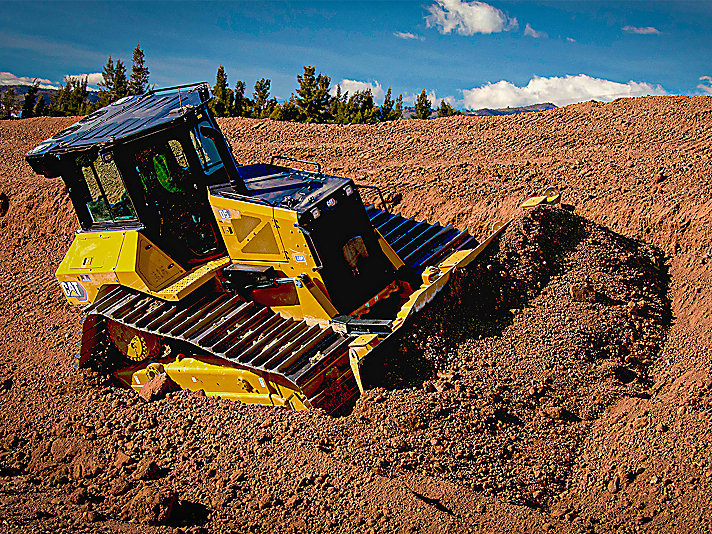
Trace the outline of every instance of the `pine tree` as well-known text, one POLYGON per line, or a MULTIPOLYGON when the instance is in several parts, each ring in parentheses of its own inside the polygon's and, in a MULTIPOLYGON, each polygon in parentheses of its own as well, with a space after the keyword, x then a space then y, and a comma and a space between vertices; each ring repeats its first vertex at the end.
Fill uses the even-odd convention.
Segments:
POLYGON ((450 104, 446 100, 442 100, 440 105, 437 110, 437 117, 444 117, 451 116, 456 114, 456 112, 450 104))
POLYGON ((106 64, 103 69, 102 76, 102 81, 98 84, 100 88, 99 95, 101 106, 105 106, 113 101, 113 96, 115 93, 115 83, 116 73, 112 57, 109 56, 106 64))
POLYGON ((355 123, 373 123, 378 122, 379 116, 379 110, 375 105, 371 89, 369 88, 359 91, 357 91, 350 97, 346 106, 346 122, 355 123))
POLYGON ((383 104, 381 107, 381 121, 388 121, 396 119, 394 108, 394 102, 391 96, 391 87, 389 87, 385 96, 383 104))
POLYGON ((330 78, 322 74, 315 76, 315 66, 303 66, 304 71, 303 75, 297 75, 297 81, 299 85, 296 91, 298 96, 296 100, 296 104, 301 114, 301 120, 308 122, 322 122, 325 118, 329 110, 329 96, 330 78))
POLYGON ((271 81, 270 79, 261 78, 255 82, 253 95, 254 99, 254 117, 259 118, 263 117, 270 91, 271 81))
POLYGON ((211 103, 212 112, 217 116, 227 116, 229 108, 231 107, 227 101, 228 89, 228 79, 223 65, 220 65, 216 74, 216 82, 213 88, 214 99, 211 103))
POLYGON ((129 94, 134 95, 139 95, 145 93, 148 88, 149 78, 149 69, 145 65, 144 53, 140 48, 140 44, 137 45, 133 52, 132 65, 132 70, 129 83, 129 94))
POLYGON ((114 93, 112 101, 115 101, 128 95, 129 93, 129 87, 128 80, 126 76, 126 68, 121 60, 117 60, 114 71, 115 75, 114 80, 114 93))
POLYGON ((417 98, 415 105, 415 117, 419 119, 427 119, 430 117, 432 110, 432 105, 424 88, 417 98))
POLYGON ((33 111, 33 115, 37 117, 45 115, 46 111, 46 103, 43 95, 40 95, 34 107, 33 111))
POLYGON ((399 94, 399 95, 396 100, 396 103, 394 111, 395 117, 396 120, 401 119, 403 115, 403 103, 402 94, 399 94))
POLYGON ((2 112, 1 116, 4 118, 10 118, 14 109, 15 105, 15 93, 14 89, 9 89, 4 92, 2 99, 2 112))
POLYGON ((35 80, 31 86, 29 87, 24 99, 21 114, 22 118, 28 118, 34 116, 35 101, 39 88, 39 83, 35 80))
POLYGON ((245 97, 245 91, 246 85, 244 81, 238 80, 235 86, 234 93, 234 103, 231 112, 231 116, 243 117, 248 116, 249 112, 250 103, 249 99, 245 97))

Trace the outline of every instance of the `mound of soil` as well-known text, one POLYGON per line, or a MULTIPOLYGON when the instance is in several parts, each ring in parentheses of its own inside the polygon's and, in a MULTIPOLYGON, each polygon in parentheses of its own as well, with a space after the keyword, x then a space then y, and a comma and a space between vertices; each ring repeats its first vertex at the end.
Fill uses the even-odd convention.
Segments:
POLYGON ((34 176, 21 158, 28 150, 75 119, 0 121, 0 195, 0 264, 3 274, 0 367, 0 514, 5 530, 16 532, 322 532, 513 531, 600 532, 624 530, 684 531, 709 529, 711 471, 709 453, 712 378, 709 374, 710 245, 710 98, 662 97, 582 104, 526 116, 405 121, 371 126, 302 125, 238 119, 220 121, 240 161, 266 161, 272 152, 321 161, 330 172, 382 187, 403 214, 456 223, 481 236, 494 219, 516 215, 499 240, 415 321, 416 328, 386 355, 383 386, 364 393, 349 416, 334 419, 318 411, 296 412, 230 402, 181 391, 151 403, 132 392, 108 386, 102 376, 71 370, 81 313, 66 304, 52 275, 72 239, 76 221, 61 183, 34 176), (545 208, 520 214, 515 204, 549 184, 560 186, 571 209, 545 208))

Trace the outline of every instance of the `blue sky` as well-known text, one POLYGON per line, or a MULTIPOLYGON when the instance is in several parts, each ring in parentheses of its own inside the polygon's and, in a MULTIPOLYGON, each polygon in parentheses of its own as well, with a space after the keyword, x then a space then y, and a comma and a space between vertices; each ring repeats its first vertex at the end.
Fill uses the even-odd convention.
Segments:
POLYGON ((231 87, 240 78, 251 88, 258 77, 271 78, 273 95, 284 100, 294 89, 303 65, 313 65, 349 90, 371 86, 378 103, 390 85, 395 95, 402 93, 407 102, 424 87, 435 100, 446 98, 460 107, 499 107, 546 101, 562 104, 594 98, 603 100, 647 94, 710 94, 712 27, 712 2, 605 2, 583 1, 531 2, 468 2, 463 0, 343 1, 322 2, 185 2, 1 2, 0 6, 0 85, 40 78, 48 85, 58 85, 67 74, 98 74, 109 56, 123 59, 130 67, 131 53, 137 42, 144 48, 152 82, 159 86, 206 80, 213 82, 218 65, 225 65, 231 87))

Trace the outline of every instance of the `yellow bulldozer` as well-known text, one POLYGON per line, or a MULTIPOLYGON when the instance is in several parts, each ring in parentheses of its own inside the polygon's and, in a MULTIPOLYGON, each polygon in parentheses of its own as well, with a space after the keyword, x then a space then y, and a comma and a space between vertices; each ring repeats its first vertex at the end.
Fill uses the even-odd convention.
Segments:
MULTIPOLYGON (((136 390, 163 372, 181 387, 248 403, 284 406, 295 409, 319 407, 330 413, 341 413, 368 384, 364 370, 370 365, 378 372, 379 350, 446 286, 452 273, 469 265, 503 228, 497 228, 482 242, 450 225, 431 224, 390 213, 384 201, 377 207, 363 203, 359 190, 366 187, 348 179, 323 174, 319 164, 275 155, 268 164, 239 165, 208 107, 211 97, 208 84, 192 84, 127 97, 98 110, 37 146, 25 158, 38 175, 63 178, 81 226, 55 275, 69 303, 85 309, 77 366, 96 367, 136 390)), ((525 202, 529 206, 557 202, 558 193, 553 190, 525 202)))

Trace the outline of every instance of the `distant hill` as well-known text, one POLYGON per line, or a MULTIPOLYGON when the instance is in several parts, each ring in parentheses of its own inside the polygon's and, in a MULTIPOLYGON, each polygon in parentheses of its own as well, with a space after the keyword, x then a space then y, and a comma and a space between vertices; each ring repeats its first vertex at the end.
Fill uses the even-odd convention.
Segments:
MULTIPOLYGON (((24 97, 27 93, 30 86, 28 85, 2 85, 0 88, 0 95, 4 94, 8 89, 13 89, 18 98, 16 99, 20 105, 24 99, 24 97)), ((45 102, 49 103, 52 95, 59 91, 55 89, 44 89, 40 88, 38 91, 37 98, 41 95, 44 96, 45 102)), ((99 96, 98 91, 92 91, 91 88, 88 92, 88 99, 92 104, 99 103, 99 96)))
POLYGON ((537 104, 519 107, 511 107, 495 109, 488 108, 484 108, 476 110, 464 110, 463 113, 468 116, 489 116, 512 115, 516 114, 543 111, 557 108, 557 106, 552 103, 543 103, 537 104))
MULTIPOLYGON (((485 108, 474 110, 466 109, 461 111, 464 116, 491 116, 510 115, 543 111, 558 108, 552 103, 542 103, 540 104, 535 104, 519 107, 511 107, 495 109, 491 108, 485 108)), ((403 107, 403 118, 412 118, 415 114, 415 108, 410 106, 403 107)), ((430 118, 437 118, 437 111, 433 109, 430 118)))

